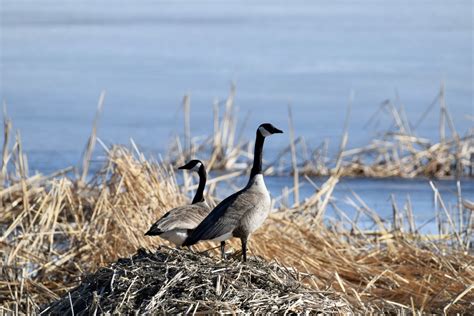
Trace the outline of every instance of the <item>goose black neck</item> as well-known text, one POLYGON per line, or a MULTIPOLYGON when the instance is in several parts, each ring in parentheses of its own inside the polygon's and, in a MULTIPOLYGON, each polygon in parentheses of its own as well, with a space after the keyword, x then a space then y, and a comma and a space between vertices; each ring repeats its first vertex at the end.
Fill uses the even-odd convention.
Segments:
POLYGON ((263 173, 262 172, 262 156, 263 152, 264 138, 258 130, 257 132, 255 145, 254 154, 254 159, 253 166, 251 170, 250 179, 252 179, 255 175, 263 173))
POLYGON ((205 185, 206 185, 207 175, 205 168, 201 165, 198 172, 200 180, 199 181, 199 185, 195 195, 193 199, 192 204, 193 204, 205 201, 204 200, 204 194, 203 196, 205 185))

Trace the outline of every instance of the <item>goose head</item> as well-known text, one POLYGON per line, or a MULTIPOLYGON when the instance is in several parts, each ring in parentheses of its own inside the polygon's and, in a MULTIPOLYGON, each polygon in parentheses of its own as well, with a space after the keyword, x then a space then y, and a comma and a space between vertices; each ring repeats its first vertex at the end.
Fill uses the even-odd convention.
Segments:
POLYGON ((263 137, 267 137, 273 134, 282 133, 284 132, 273 125, 270 123, 262 123, 258 128, 257 133, 260 133, 263 137))
POLYGON ((178 168, 178 169, 187 170, 198 172, 203 165, 203 163, 199 160, 191 160, 186 164, 178 168))

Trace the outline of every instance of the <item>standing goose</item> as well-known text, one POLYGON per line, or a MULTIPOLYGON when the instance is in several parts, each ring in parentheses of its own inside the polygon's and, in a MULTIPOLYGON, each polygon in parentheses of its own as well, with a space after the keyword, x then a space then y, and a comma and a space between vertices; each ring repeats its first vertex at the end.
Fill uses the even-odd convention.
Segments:
POLYGON ((241 239, 243 260, 245 263, 246 259, 247 241, 251 233, 260 227, 269 214, 271 206, 271 202, 270 195, 265 185, 262 173, 262 153, 265 138, 273 134, 283 132, 269 123, 264 123, 259 126, 256 132, 256 139, 254 153, 254 160, 248 183, 243 189, 233 194, 225 199, 215 207, 212 211, 193 231, 184 242, 182 246, 189 246, 194 244, 201 240, 213 240, 221 242, 221 253, 224 257, 225 241, 233 237, 237 237, 241 239))
POLYGON ((199 185, 191 205, 187 205, 175 208, 169 211, 156 222, 151 227, 144 235, 151 236, 159 236, 173 243, 177 246, 181 246, 184 241, 188 236, 189 232, 193 230, 209 213, 211 209, 206 202, 203 196, 207 175, 204 164, 198 160, 191 160, 185 165, 179 168, 198 172, 200 180, 199 185))

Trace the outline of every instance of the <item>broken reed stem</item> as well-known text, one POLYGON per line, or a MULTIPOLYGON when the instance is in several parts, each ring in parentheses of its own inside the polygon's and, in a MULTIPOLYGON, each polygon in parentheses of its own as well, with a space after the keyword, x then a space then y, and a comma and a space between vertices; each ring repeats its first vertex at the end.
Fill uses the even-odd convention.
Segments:
POLYGON ((4 127, 4 138, 2 150, 2 162, 0 172, 0 189, 4 188, 7 184, 6 182, 7 180, 7 167, 9 156, 8 149, 11 129, 12 125, 11 121, 7 115, 6 107, 6 103, 3 104, 4 127))
POLYGON ((457 182, 456 180, 457 194, 457 198, 458 212, 459 220, 458 218, 459 224, 458 226, 459 230, 459 234, 463 234, 462 233, 464 230, 464 223, 463 218, 464 216, 462 198, 461 185, 459 179, 457 182))
POLYGON ((291 107, 292 106, 288 105, 288 117, 289 131, 290 143, 292 163, 293 173, 293 185, 295 189, 293 194, 294 198, 294 206, 297 207, 299 206, 300 197, 299 196, 299 173, 297 163, 295 143, 294 144, 295 139, 294 132, 293 117, 291 107))
POLYGON ((392 222, 394 231, 401 231, 402 229, 403 228, 399 226, 399 212, 398 207, 396 203, 395 198, 393 194, 390 195, 392 206, 393 218, 392 222))
POLYGON ((435 197, 439 202, 441 207, 442 208, 451 227, 452 231, 456 238, 460 246, 463 247, 463 243, 459 235, 455 225, 450 214, 449 213, 440 194, 438 190, 432 181, 429 181, 430 185, 434 191, 435 197))
POLYGON ((350 121, 351 111, 354 95, 354 91, 351 91, 347 108, 346 113, 343 130, 343 135, 340 144, 339 148, 339 152, 336 161, 336 168, 335 166, 336 173, 340 175, 343 155, 342 157, 342 155, 347 144, 349 135, 348 132, 349 125, 350 121))
POLYGON ((92 130, 85 149, 82 160, 82 172, 79 183, 81 185, 85 185, 87 177, 89 173, 89 169, 90 163, 95 145, 97 134, 97 129, 98 123, 105 99, 106 93, 105 89, 100 93, 97 109, 92 126, 92 130))

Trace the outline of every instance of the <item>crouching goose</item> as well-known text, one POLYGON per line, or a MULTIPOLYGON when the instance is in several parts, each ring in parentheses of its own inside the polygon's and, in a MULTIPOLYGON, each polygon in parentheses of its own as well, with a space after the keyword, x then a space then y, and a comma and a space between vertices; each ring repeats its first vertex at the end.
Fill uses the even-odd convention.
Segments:
POLYGON ((233 194, 225 199, 214 208, 209 214, 193 231, 184 242, 182 246, 190 246, 201 240, 212 240, 221 242, 221 253, 224 258, 225 241, 233 237, 241 238, 243 262, 247 261, 246 260, 247 241, 251 233, 260 227, 269 214, 271 206, 271 202, 270 195, 265 185, 262 173, 262 153, 265 138, 273 134, 283 132, 269 123, 260 124, 256 132, 256 137, 254 153, 254 160, 248 183, 243 189, 233 194))
POLYGON ((191 160, 185 165, 178 168, 194 171, 198 173, 200 179, 198 188, 193 199, 192 204, 175 208, 169 211, 156 222, 151 227, 145 234, 148 236, 159 236, 175 244, 177 247, 181 246, 184 241, 192 230, 208 215, 211 209, 206 202, 203 195, 207 177, 207 175, 204 164, 198 160, 191 160))

